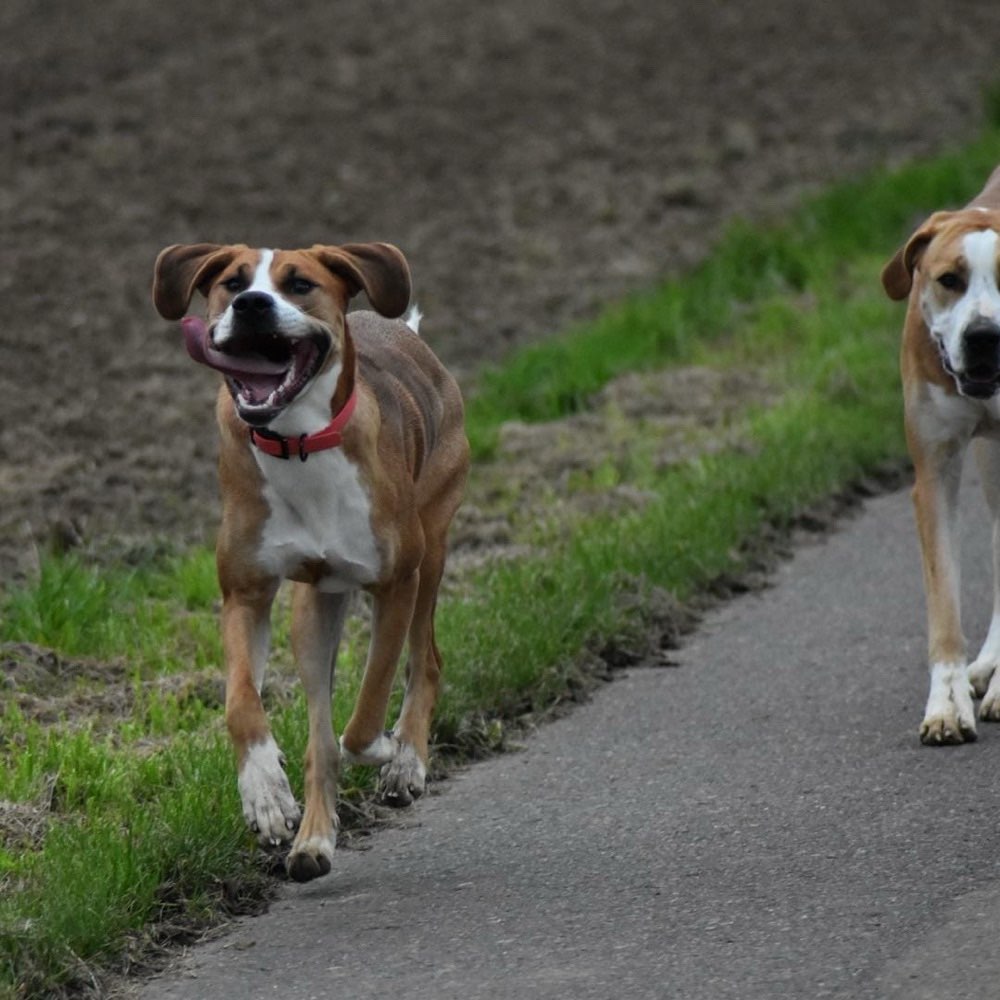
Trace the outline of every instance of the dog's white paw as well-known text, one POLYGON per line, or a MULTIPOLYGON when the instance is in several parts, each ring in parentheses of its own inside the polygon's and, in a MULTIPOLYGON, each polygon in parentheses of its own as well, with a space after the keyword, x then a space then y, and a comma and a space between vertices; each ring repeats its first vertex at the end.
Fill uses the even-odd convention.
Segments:
POLYGON ((286 868, 289 875, 294 881, 305 882, 327 874, 331 869, 336 843, 336 827, 329 836, 313 836, 306 838, 297 838, 286 861, 286 868))
POLYGON ((260 843, 265 846, 276 846, 292 840, 299 823, 301 814, 290 788, 283 766, 283 758, 273 738, 268 736, 266 740, 249 747, 240 768, 238 782, 244 816, 250 829, 256 833, 260 843))
POLYGON ((360 750, 353 751, 348 748, 342 737, 340 744, 342 762, 351 765, 381 766, 390 762, 395 756, 399 747, 399 742, 391 732, 387 732, 380 735, 368 745, 360 750))
POLYGON ((979 716, 983 721, 1000 722, 1000 670, 993 673, 992 677, 985 692, 980 707, 979 716))
POLYGON ((975 716, 967 668, 963 663, 935 663, 931 669, 931 685, 924 718, 920 728, 920 741, 927 745, 953 745, 974 741, 976 737, 975 716))
POLYGON ((409 805, 423 794, 426 784, 426 768, 413 746, 405 742, 400 742, 395 757, 381 769, 378 795, 383 803, 396 807, 403 807, 409 805))
POLYGON ((994 658, 985 659, 981 657, 968 667, 968 677, 974 693, 975 697, 980 698, 984 697, 996 672, 997 662, 994 658))
POLYGON ((922 743, 929 746, 957 745, 969 742, 974 742, 977 738, 974 722, 964 719, 954 712, 946 713, 925 717, 921 724, 920 731, 920 738, 922 743))

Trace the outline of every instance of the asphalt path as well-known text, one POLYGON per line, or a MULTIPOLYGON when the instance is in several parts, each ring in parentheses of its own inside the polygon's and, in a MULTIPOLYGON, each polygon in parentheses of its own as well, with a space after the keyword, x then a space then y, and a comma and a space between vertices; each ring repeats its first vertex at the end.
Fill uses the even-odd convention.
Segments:
MULTIPOLYGON (((1000 997, 1000 726, 980 724, 979 742, 956 748, 923 748, 917 735, 926 689, 924 606, 909 497, 905 491, 873 500, 833 536, 804 546, 776 573, 774 586, 713 611, 679 656, 679 668, 633 668, 570 716, 540 728, 519 751, 470 767, 416 805, 406 825, 377 833, 369 851, 339 851, 330 876, 304 886, 289 885, 265 917, 241 920, 218 939, 194 948, 140 992, 148 1000, 287 997, 402 998, 406 1000, 588 998, 722 999, 1000 997)), ((989 534, 979 490, 966 487, 964 596, 970 646, 984 636, 990 606, 989 534)))

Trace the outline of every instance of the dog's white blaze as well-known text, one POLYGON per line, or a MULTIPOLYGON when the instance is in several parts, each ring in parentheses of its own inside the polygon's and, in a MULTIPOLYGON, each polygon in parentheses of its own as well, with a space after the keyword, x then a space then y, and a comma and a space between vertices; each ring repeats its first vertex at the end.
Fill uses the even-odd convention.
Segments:
MULTIPOLYGON (((309 318, 295 305, 283 297, 274 283, 272 273, 275 251, 267 248, 256 251, 260 254, 251 282, 245 290, 267 293, 273 298, 277 321, 277 327, 283 335, 293 338, 306 336, 313 328, 309 318)), ((234 312, 231 303, 222 314, 212 332, 213 346, 222 348, 232 332, 234 312)))
POLYGON ((260 255, 252 281, 247 290, 260 291, 275 294, 276 290, 272 280, 270 272, 274 257, 274 250, 263 248, 258 251, 260 255))
MULTIPOLYGON (((273 259, 273 251, 266 249, 259 250, 260 257, 252 281, 247 290, 255 290, 273 293, 274 289, 270 279, 270 266, 273 259)), ((231 303, 222 314, 211 333, 212 346, 222 348, 230 337, 232 333, 234 312, 231 303)))
POLYGON ((963 248, 969 268, 969 286, 965 297, 968 301, 969 314, 966 321, 980 316, 1000 323, 1000 290, 997 283, 997 249, 998 233, 992 230, 983 230, 966 234, 963 239, 963 248))
POLYGON ((312 323, 299 307, 285 299, 274 282, 272 273, 275 251, 268 249, 259 250, 261 255, 251 284, 247 290, 264 292, 271 295, 274 301, 277 318, 277 325, 282 334, 293 338, 305 335, 312 330, 312 323))
POLYGON ((318 583, 321 590, 341 593, 377 581, 380 571, 380 557, 371 523, 371 502, 356 467, 339 448, 311 454, 305 464, 297 459, 282 460, 255 450, 253 454, 264 475, 264 496, 271 510, 263 528, 260 547, 262 564, 269 571, 284 577, 304 560, 322 560, 332 568, 330 574, 318 583))
POLYGON ((277 844, 291 839, 301 816, 281 763, 280 752, 273 738, 269 735, 264 741, 252 745, 248 748, 239 772, 238 785, 244 816, 249 826, 256 829, 261 842, 277 844))

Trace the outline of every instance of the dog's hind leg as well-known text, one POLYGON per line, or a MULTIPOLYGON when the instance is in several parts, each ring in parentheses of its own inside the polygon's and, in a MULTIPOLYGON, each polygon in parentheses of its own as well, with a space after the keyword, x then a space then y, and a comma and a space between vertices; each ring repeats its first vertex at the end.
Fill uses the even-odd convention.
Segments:
POLYGON ((434 620, 438 591, 444 567, 446 548, 446 539, 442 536, 436 539, 428 538, 425 555, 419 571, 419 585, 409 635, 409 653, 406 669, 406 690, 400 715, 393 732, 397 742, 397 748, 393 759, 383 767, 380 777, 379 794, 388 805, 407 806, 425 790, 430 724, 439 689, 442 666, 441 656, 435 641, 434 620))
POLYGON ((340 755, 332 724, 332 700, 335 665, 346 613, 350 600, 350 593, 322 593, 309 584, 296 583, 293 592, 293 619, 292 638, 293 652, 307 700, 309 734, 305 760, 304 814, 286 864, 289 875, 297 881, 306 881, 329 872, 335 848, 338 825, 336 810, 337 781, 340 755))
POLYGON ((345 763, 380 766, 389 762, 396 755, 398 743, 394 735, 385 731, 386 714, 399 660, 413 614, 420 572, 414 571, 402 579, 372 589, 373 602, 372 617, 372 637, 361 687, 352 716, 345 728, 340 745, 345 763))
POLYGON ((1000 442, 989 439, 978 439, 973 443, 984 491, 992 518, 992 550, 994 581, 992 618, 986 639, 976 659, 970 667, 969 676, 976 695, 983 698, 980 708, 980 718, 991 721, 1000 721, 1000 672, 996 669, 1000 661, 1000 442))

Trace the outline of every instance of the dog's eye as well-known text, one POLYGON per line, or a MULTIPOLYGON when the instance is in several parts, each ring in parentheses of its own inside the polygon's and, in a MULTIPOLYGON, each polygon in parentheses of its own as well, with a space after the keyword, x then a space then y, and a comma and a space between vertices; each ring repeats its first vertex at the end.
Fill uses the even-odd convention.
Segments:
POLYGON ((953 291, 961 291, 964 287, 964 283, 960 276, 953 272, 946 272, 938 277, 939 284, 945 289, 953 291))
POLYGON ((244 280, 238 276, 234 276, 221 282, 223 288, 230 292, 235 294, 241 292, 245 287, 244 280))
POLYGON ((305 296, 316 287, 316 283, 308 279, 300 277, 293 277, 288 284, 288 291, 292 294, 299 296, 305 296))

